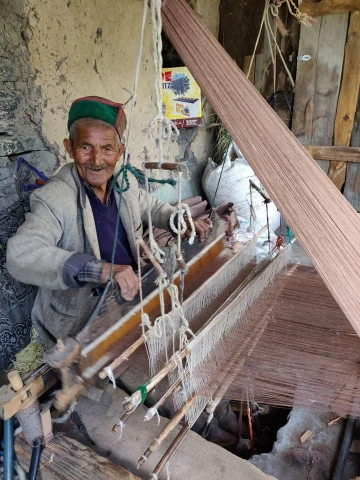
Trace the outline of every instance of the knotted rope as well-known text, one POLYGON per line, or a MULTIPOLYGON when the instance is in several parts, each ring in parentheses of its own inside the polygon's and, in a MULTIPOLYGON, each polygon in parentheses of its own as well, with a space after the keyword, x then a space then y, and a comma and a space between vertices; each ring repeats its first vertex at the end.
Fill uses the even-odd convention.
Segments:
POLYGON ((163 161, 163 140, 169 140, 173 134, 179 137, 179 131, 172 121, 164 117, 163 113, 162 94, 162 66, 163 62, 162 57, 162 21, 161 12, 162 0, 152 0, 151 5, 152 31, 153 47, 153 54, 155 73, 155 89, 157 114, 150 123, 149 128, 149 135, 156 139, 155 140, 158 150, 158 163, 160 168, 163 161))

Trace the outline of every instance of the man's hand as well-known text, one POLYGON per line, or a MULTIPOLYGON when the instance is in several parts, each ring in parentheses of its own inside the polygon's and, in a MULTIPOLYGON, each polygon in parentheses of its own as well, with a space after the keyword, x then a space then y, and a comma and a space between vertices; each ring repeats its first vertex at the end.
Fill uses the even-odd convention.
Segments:
MULTIPOLYGON (((135 274, 132 267, 127 265, 113 265, 113 278, 119 287, 121 296, 124 300, 129 301, 133 300, 137 294, 139 290, 139 282, 138 278, 135 274)), ((105 263, 102 272, 101 281, 105 283, 109 280, 111 265, 110 263, 105 263)))
MULTIPOLYGON (((208 217, 204 219, 193 219, 196 234, 199 236, 199 241, 201 242, 205 240, 209 234, 210 230, 213 226, 211 221, 208 217)), ((185 216, 186 225, 187 223, 188 228, 185 233, 186 238, 190 238, 191 234, 191 229, 189 221, 185 216)))

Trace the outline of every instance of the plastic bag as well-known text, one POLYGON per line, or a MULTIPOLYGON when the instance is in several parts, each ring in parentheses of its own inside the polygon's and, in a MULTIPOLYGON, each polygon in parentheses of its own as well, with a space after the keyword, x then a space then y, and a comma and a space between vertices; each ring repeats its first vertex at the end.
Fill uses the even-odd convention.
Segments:
MULTIPOLYGON (((210 159, 205 170, 202 180, 203 189, 211 206, 216 206, 223 202, 233 202, 235 210, 241 224, 246 227, 250 226, 250 185, 249 181, 252 180, 257 186, 261 188, 260 182, 240 151, 235 145, 231 144, 228 150, 223 164, 218 166, 210 159)), ((254 228, 255 232, 259 231, 267 223, 266 210, 263 197, 253 188, 251 193, 252 199, 253 211, 255 215, 255 221, 254 228)), ((272 231, 276 230, 280 224, 280 215, 275 204, 272 202, 268 204, 270 229, 272 231)))

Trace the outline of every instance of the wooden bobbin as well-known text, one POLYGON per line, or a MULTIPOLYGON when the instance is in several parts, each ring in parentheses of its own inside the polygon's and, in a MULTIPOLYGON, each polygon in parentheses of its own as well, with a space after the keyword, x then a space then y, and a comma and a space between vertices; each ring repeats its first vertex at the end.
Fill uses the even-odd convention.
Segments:
POLYGON ((160 169, 172 171, 185 172, 187 167, 183 164, 179 163, 163 163, 159 164, 158 162, 145 162, 143 166, 147 169, 160 169))

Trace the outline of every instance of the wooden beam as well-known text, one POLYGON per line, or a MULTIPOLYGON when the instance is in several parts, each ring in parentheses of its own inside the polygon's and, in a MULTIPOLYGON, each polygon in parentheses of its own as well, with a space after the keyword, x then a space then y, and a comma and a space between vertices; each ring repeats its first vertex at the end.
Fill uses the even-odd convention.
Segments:
POLYGON ((343 162, 360 163, 360 147, 353 147, 331 146, 319 146, 308 145, 304 146, 308 153, 312 156, 314 160, 328 160, 338 162, 343 162))
POLYGON ((26 382, 25 386, 15 393, 9 384, 0 388, 0 418, 6 420, 14 416, 18 412, 26 408, 31 405, 35 398, 38 398, 56 383, 57 379, 56 373, 48 366, 48 370, 40 374, 36 379, 26 382))
MULTIPOLYGON (((40 459, 41 480, 77 480, 81 479, 94 480, 141 480, 120 466, 101 456, 89 448, 86 447, 77 441, 67 437, 62 434, 57 434, 52 442, 49 443, 42 451, 40 459)), ((22 434, 16 436, 15 449, 19 463, 24 470, 28 471, 31 457, 31 447, 26 442, 22 434)))
POLYGON ((360 10, 360 0, 324 0, 320 1, 310 0, 303 0, 300 6, 300 11, 303 13, 307 13, 308 15, 313 17, 335 13, 340 13, 349 12, 353 11, 360 10))
MULTIPOLYGON (((334 138, 334 145, 348 147, 350 143, 353 127, 359 91, 360 77, 360 11, 356 11, 351 14, 350 21, 345 49, 343 73, 335 121, 334 138)), ((346 163, 331 161, 328 176, 340 190, 345 183, 346 171, 346 163)))
POLYGON ((255 82, 255 58, 252 64, 250 72, 249 71, 250 63, 251 63, 252 55, 248 55, 250 56, 244 56, 242 70, 246 76, 249 74, 248 78, 251 83, 254 84, 255 82))

